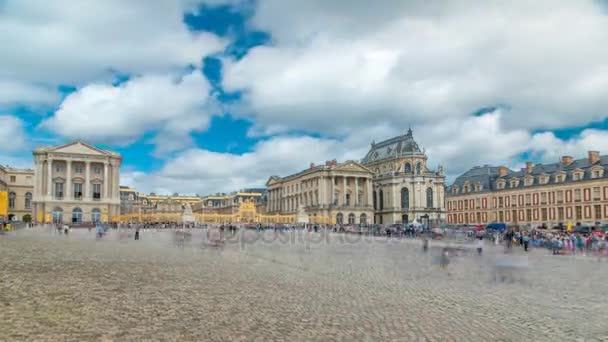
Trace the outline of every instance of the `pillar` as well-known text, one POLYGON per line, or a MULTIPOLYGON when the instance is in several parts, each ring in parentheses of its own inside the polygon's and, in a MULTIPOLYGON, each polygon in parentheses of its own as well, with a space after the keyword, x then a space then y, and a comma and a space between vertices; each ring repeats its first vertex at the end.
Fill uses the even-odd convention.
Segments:
POLYGON ((367 191, 367 205, 372 207, 373 209, 373 183, 371 178, 367 178, 369 179, 366 179, 367 191))
POLYGON ((346 198, 347 190, 346 192, 347 184, 347 177, 344 176, 342 177, 343 181, 343 195, 342 197, 343 201, 343 205, 346 206, 346 198))
POLYGON ((47 158, 47 196, 51 197, 52 195, 52 169, 53 159, 49 158, 48 160, 47 158))
POLYGON ((72 182, 71 169, 71 165, 72 161, 70 160, 66 160, 66 191, 65 198, 67 199, 71 199, 72 197, 72 182))
POLYGON ((355 186, 355 195, 354 202, 357 207, 360 205, 359 200, 359 195, 358 197, 359 190, 359 186, 358 181, 359 183, 359 178, 357 177, 354 178, 355 186))
POLYGON ((333 176, 329 179, 331 179, 331 183, 330 190, 331 190, 330 197, 330 204, 333 205, 334 203, 335 185, 335 176, 333 176))
POLYGON ((86 161, 85 162, 85 182, 83 192, 83 196, 85 200, 91 200, 91 193, 90 189, 91 185, 90 180, 90 161, 88 160, 86 161))
POLYGON ((108 166, 108 162, 104 162, 104 171, 103 176, 104 174, 103 185, 103 193, 102 197, 104 201, 105 200, 108 198, 109 182, 108 172, 109 170, 108 166))

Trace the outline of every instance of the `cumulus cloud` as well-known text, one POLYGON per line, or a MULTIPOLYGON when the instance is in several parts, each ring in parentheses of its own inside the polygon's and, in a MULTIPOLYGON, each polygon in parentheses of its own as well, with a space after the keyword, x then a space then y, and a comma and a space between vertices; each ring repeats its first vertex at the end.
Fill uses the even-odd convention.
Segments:
POLYGON ((26 82, 3 80, 0 79, 0 94, 2 94, 0 98, 0 107, 6 107, 17 104, 33 106, 52 106, 59 102, 60 97, 58 92, 50 87, 41 85, 31 84, 26 82))
POLYGON ((57 1, 9 0, 0 3, 0 31, 3 37, 3 52, 0 56, 0 78, 56 84, 78 84, 108 76, 110 69, 125 73, 164 72, 181 68, 185 65, 199 65, 203 56, 222 50, 225 43, 212 34, 201 32, 190 32, 183 22, 183 13, 202 1, 181 0, 133 1, 108 0, 104 1, 85 1, 61 0, 57 1))
POLYGON ((240 60, 227 61, 223 83, 226 89, 243 91, 248 110, 258 121, 258 126, 273 128, 268 133, 296 128, 334 135, 347 134, 369 126, 370 121, 406 127, 409 123, 420 125, 435 123, 445 118, 464 119, 478 108, 499 105, 509 109, 502 117, 506 127, 512 129, 548 129, 586 124, 605 117, 608 100, 603 91, 608 87, 608 48, 604 42, 608 40, 608 17, 598 1, 496 1, 476 2, 460 0, 440 5, 432 1, 382 1, 382 5, 371 8, 366 1, 328 1, 316 0, 296 3, 277 0, 260 0, 251 24, 272 33, 274 45, 257 47, 240 60), (327 124, 327 117, 332 117, 332 124, 327 124))
POLYGON ((157 132, 155 139, 161 151, 168 151, 184 147, 190 142, 189 133, 206 129, 209 123, 212 101, 209 96, 210 85, 198 69, 180 78, 175 78, 169 75, 147 75, 134 78, 118 86, 102 83, 92 83, 67 96, 53 116, 43 122, 40 126, 68 138, 81 138, 97 143, 106 143, 114 145, 125 144, 132 142, 149 132, 157 132))
POLYGON ((529 144, 529 151, 536 157, 544 162, 558 162, 562 156, 572 156, 578 158, 585 158, 587 151, 598 151, 603 155, 608 154, 606 148, 608 145, 608 132, 604 130, 590 129, 585 129, 579 134, 569 139, 561 139, 555 136, 554 132, 546 132, 535 134, 529 144))
POLYGON ((24 129, 24 122, 20 119, 14 116, 8 115, 0 115, 0 152, 14 152, 22 150, 26 147, 26 135, 24 129))

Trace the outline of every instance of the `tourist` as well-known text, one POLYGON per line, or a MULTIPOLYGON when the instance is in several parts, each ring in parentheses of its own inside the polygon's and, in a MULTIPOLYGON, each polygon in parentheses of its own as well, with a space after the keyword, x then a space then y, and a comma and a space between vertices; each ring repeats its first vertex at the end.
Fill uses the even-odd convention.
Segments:
POLYGON ((483 236, 479 235, 476 241, 476 248, 479 256, 480 255, 482 254, 484 242, 483 241, 483 236))
POLYGON ((424 235, 423 238, 423 252, 427 252, 429 248, 429 241, 428 236, 424 235))
POLYGON ((526 234, 522 234, 521 240, 524 247, 524 251, 528 252, 529 242, 529 237, 527 233, 526 234))
POLYGON ((137 227, 135 233, 134 238, 135 240, 139 240, 140 236, 140 231, 139 227, 137 227))

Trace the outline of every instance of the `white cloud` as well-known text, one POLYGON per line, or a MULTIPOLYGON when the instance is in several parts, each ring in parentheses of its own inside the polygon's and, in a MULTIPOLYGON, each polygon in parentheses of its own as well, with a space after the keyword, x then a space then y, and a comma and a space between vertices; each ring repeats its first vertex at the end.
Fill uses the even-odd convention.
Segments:
POLYGON ((166 72, 191 64, 198 65, 202 57, 222 49, 225 43, 212 34, 190 32, 183 22, 183 14, 200 1, 187 0, 183 1, 168 0, 146 1, 141 0, 129 1, 114 0, 94 1, 61 0, 57 1, 7 0, 0 3, 0 31, 3 37, 0 58, 0 78, 37 82, 78 84, 108 76, 110 70, 132 73, 166 72))
POLYGON ((59 100, 59 94, 56 90, 46 86, 37 85, 24 82, 3 80, 0 79, 0 103, 0 107, 4 107, 16 104, 21 104, 45 106, 54 106, 59 100))
POLYGON ((409 124, 430 125, 449 119, 463 119, 478 108, 496 105, 506 105, 512 108, 501 117, 509 129, 543 129, 581 125, 606 117, 608 98, 604 93, 608 82, 608 17, 596 1, 487 1, 482 3, 460 0, 440 5, 436 2, 386 0, 370 8, 368 1, 321 1, 291 2, 279 0, 260 0, 253 22, 255 26, 269 30, 274 39, 274 45, 255 48, 241 60, 226 62, 224 85, 228 90, 244 90, 246 103, 258 122, 257 132, 263 132, 266 126, 273 133, 294 128, 340 135, 363 129, 373 123, 405 127, 409 124))
POLYGON ((572 156, 576 158, 585 158, 587 151, 598 151, 603 155, 608 154, 607 145, 608 147, 608 131, 593 129, 584 129, 581 133, 566 140, 556 137, 554 133, 550 132, 539 133, 534 135, 529 145, 529 150, 536 157, 544 162, 558 162, 562 156, 572 156))
POLYGON ((40 126, 68 138, 81 138, 97 143, 106 143, 114 145, 130 143, 149 132, 159 132, 154 139, 158 144, 157 149, 160 153, 185 147, 190 142, 189 133, 206 129, 209 123, 212 102, 209 96, 210 86, 198 69, 180 78, 174 78, 168 75, 147 75, 134 78, 118 86, 101 83, 92 83, 71 94, 65 99, 52 117, 43 122, 40 126))
POLYGON ((0 115, 0 152, 14 152, 23 150, 26 146, 26 135, 24 129, 24 122, 20 119, 14 116, 8 115, 0 115))

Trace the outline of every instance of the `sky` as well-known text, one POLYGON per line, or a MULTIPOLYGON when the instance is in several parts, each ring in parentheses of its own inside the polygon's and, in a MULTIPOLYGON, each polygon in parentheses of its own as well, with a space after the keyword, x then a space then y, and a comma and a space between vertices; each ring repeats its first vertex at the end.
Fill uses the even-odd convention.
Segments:
POLYGON ((378 0, 372 5, 366 0, 152 0, 59 0, 42 2, 34 0, 0 0, 0 164, 31 168, 33 148, 40 145, 58 145, 78 139, 122 153, 121 183, 147 193, 209 194, 263 186, 271 174, 285 176, 330 159, 359 161, 369 149, 371 144, 404 133, 411 126, 418 144, 426 149, 430 167, 444 166, 449 181, 475 165, 491 164, 519 168, 526 162, 555 162, 564 154, 583 159, 589 149, 608 154, 608 2, 597 0, 478 1, 378 0))

